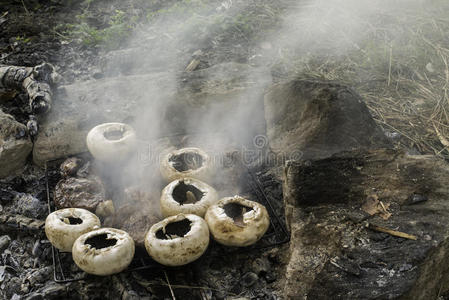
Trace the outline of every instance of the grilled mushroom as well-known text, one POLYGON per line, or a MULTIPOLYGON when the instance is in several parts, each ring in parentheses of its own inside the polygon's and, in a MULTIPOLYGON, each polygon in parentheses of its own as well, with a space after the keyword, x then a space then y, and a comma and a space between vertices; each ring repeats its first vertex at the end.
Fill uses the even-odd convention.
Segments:
POLYGON ((177 214, 179 215, 169 217, 153 225, 148 232, 145 239, 145 246, 148 253, 153 259, 162 264, 169 266, 178 266, 187 264, 199 258, 207 249, 209 242, 209 230, 207 224, 201 217, 191 214, 177 214))
POLYGON ((47 216, 45 224, 45 232, 48 239, 52 245, 62 251, 71 252, 73 244, 78 237, 87 232, 100 228, 101 224, 99 218, 92 213, 84 209, 78 208, 67 208, 65 209, 61 209, 51 213, 47 216))
POLYGON ((111 228, 102 228, 82 235, 77 239, 73 245, 72 254, 74 262, 84 271, 91 274, 104 276, 114 274, 120 272, 129 266, 134 256, 135 248, 134 243, 129 234, 122 230, 111 228))
POLYGON ((160 170, 162 176, 166 181, 171 181, 185 177, 189 177, 204 180, 210 177, 212 173, 212 161, 209 155, 204 151, 198 148, 190 147, 172 151, 165 155, 161 161, 160 170))
POLYGON ((220 200, 215 204, 209 207, 206 213, 205 218, 214 239, 221 244, 228 246, 235 246, 239 247, 248 246, 258 241, 265 233, 269 226, 269 217, 266 208, 262 205, 256 202, 245 199, 239 196, 227 197, 220 200))
POLYGON ((129 125, 121 123, 105 123, 97 126, 90 130, 86 139, 87 146, 91 154, 97 159, 101 161, 110 162, 121 160, 129 155, 135 147, 136 143, 136 135, 134 129, 129 125))
POLYGON ((191 178, 184 178, 173 181, 164 188, 161 195, 160 202, 161 212, 165 217, 181 213, 190 214, 194 214, 203 217, 205 214, 208 207, 218 201, 218 197, 214 188, 199 180, 191 178))

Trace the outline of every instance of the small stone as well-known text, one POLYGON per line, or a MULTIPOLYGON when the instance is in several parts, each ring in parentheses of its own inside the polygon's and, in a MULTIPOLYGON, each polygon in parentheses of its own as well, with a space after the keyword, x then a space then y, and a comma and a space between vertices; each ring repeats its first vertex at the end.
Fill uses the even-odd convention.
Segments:
POLYGON ((247 272, 249 273, 244 274, 241 279, 241 285, 245 287, 249 287, 253 285, 257 282, 258 278, 258 275, 252 272, 247 272))
POLYGON ((263 257, 264 258, 258 258, 253 261, 252 265, 252 269, 256 274, 261 275, 266 274, 271 268, 271 266, 269 261, 267 258, 263 257))
POLYGON ((137 292, 131 290, 129 291, 125 290, 123 293, 122 298, 122 300, 136 300, 140 299, 139 294, 138 296, 137 292))
POLYGON ((27 217, 31 218, 40 219, 46 216, 48 211, 46 204, 30 194, 18 193, 14 200, 16 203, 16 213, 21 214, 27 217))
POLYGON ((32 251, 32 255, 35 257, 39 257, 42 253, 43 252, 42 247, 40 240, 38 240, 34 243, 32 251))
POLYGON ((264 277, 266 282, 268 283, 272 283, 276 281, 276 277, 271 273, 266 273, 264 277))
POLYGON ((406 204, 409 205, 416 204, 427 201, 428 199, 428 197, 424 195, 415 193, 414 193, 410 195, 406 201, 405 205, 406 204))
POLYGON ((4 250, 8 247, 11 241, 11 238, 7 235, 2 235, 4 236, 0 236, 0 253, 4 252, 2 251, 4 250))
POLYGON ((17 294, 13 294, 13 297, 12 295, 11 300, 21 300, 21 297, 17 294))
POLYGON ((82 161, 80 158, 76 157, 71 157, 67 159, 60 165, 60 172, 62 176, 66 177, 70 176, 74 176, 78 170, 82 167, 82 161))

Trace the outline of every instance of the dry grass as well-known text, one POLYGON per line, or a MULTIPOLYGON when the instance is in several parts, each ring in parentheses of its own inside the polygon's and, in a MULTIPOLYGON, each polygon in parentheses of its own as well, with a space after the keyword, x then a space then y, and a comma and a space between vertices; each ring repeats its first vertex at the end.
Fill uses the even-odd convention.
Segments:
MULTIPOLYGON (((367 30, 362 39, 351 40, 349 36, 347 42, 348 48, 337 54, 325 46, 312 54, 306 51, 284 58, 289 63, 294 62, 294 68, 282 75, 290 77, 318 78, 343 82, 354 87, 364 98, 374 118, 388 135, 397 136, 394 140, 399 147, 423 154, 433 154, 449 160, 449 14, 449 4, 439 0, 431 2, 422 10, 412 9, 392 14, 387 10, 366 21, 367 30)), ((336 32, 331 36, 344 36, 345 32, 336 32)), ((285 67, 281 62, 279 68, 285 67)))

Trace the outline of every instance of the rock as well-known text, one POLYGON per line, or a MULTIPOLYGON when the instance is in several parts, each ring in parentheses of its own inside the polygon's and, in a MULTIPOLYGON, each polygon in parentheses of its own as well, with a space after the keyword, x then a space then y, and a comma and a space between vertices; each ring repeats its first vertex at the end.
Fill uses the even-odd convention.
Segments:
POLYGON ((60 166, 60 172, 63 177, 65 177, 74 176, 77 172, 83 165, 83 160, 77 157, 70 157, 65 160, 60 166))
POLYGON ((64 178, 58 182, 55 188, 55 195, 54 197, 55 207, 59 209, 68 208, 82 208, 94 212, 99 203, 103 202, 105 199, 105 188, 99 176, 92 176, 88 178, 80 178, 70 177, 64 178))
POLYGON ((0 254, 8 247, 11 241, 11 238, 7 235, 2 235, 4 236, 0 236, 0 254))
POLYGON ((254 260, 252 264, 252 269, 255 273, 259 275, 263 275, 269 272, 271 268, 271 266, 269 261, 266 257, 262 257, 254 260))
POLYGON ((52 267, 48 266, 48 267, 41 268, 37 270, 34 271, 25 278, 25 280, 27 280, 31 286, 33 286, 37 283, 41 283, 46 281, 46 280, 50 278, 50 274, 52 273, 52 267))
POLYGON ((13 294, 11 298, 11 300, 21 300, 21 297, 17 294, 13 294))
POLYGON ((6 177, 18 172, 25 164, 27 158, 32 149, 33 145, 28 135, 26 126, 18 122, 10 115, 0 111, 0 178, 6 177))
POLYGON ((27 295, 24 299, 28 300, 59 299, 65 299, 67 296, 67 287, 64 285, 59 284, 55 283, 48 283, 43 287, 38 290, 27 295))
POLYGON ((8 232, 15 230, 23 232, 30 231, 41 231, 45 225, 45 221, 31 218, 21 215, 12 214, 8 213, 0 214, 0 230, 4 230, 8 232))
POLYGON ((242 286, 246 287, 250 287, 256 283, 258 279, 258 275, 252 272, 247 272, 247 273, 243 275, 240 282, 242 286))
POLYGON ((174 134, 223 131, 238 132, 240 137, 246 138, 255 136, 254 130, 264 130, 262 89, 257 89, 251 76, 259 76, 256 70, 246 65, 234 63, 227 63, 187 73, 172 74, 165 72, 109 78, 88 81, 62 87, 55 92, 53 108, 41 122, 39 133, 36 138, 33 150, 33 161, 40 166, 46 161, 69 156, 86 151, 85 139, 89 130, 99 124, 106 122, 124 122, 133 126, 142 140, 142 150, 148 150, 147 140, 174 134), (251 124, 242 133, 241 124, 249 119, 251 124))
POLYGON ((40 219, 45 217, 48 213, 48 209, 47 204, 34 197, 33 195, 22 193, 17 193, 15 200, 15 211, 17 214, 21 214, 27 217, 36 219, 40 219))
POLYGON ((327 299, 330 294, 334 299, 391 299, 395 298, 410 299, 433 299, 449 290, 449 275, 447 268, 449 261, 449 211, 449 187, 446 182, 449 175, 449 164, 432 156, 410 156, 394 150, 380 149, 350 151, 336 154, 330 158, 290 162, 286 166, 284 172, 284 199, 286 207, 286 215, 291 231, 291 238, 284 293, 286 299, 327 299), (368 195, 374 194, 387 206, 392 214, 386 221, 377 215, 359 220, 349 217, 355 212, 359 212, 368 195), (379 233, 366 227, 367 223, 417 236, 417 240, 400 238, 384 233, 379 233), (404 205, 412 193, 428 197, 428 201, 410 205, 404 205))
POLYGON ((295 80, 273 86, 265 96, 265 117, 267 125, 267 133, 270 146, 273 151, 286 159, 303 159, 325 157, 341 151, 362 148, 376 148, 387 147, 391 144, 382 131, 375 123, 362 99, 356 92, 349 88, 335 83, 306 80, 295 80))
POLYGON ((130 290, 131 291, 126 290, 123 292, 122 299, 123 300, 139 300, 140 298, 140 297, 137 293, 137 292, 130 290))

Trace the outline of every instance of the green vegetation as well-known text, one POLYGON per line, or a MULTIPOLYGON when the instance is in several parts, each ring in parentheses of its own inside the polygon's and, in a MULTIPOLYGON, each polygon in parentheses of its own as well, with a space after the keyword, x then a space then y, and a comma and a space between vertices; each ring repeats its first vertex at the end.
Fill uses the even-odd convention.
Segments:
MULTIPOLYGON (((136 17, 128 17, 124 11, 119 10, 115 10, 115 12, 109 19, 107 26, 99 28, 89 24, 90 14, 88 9, 86 9, 83 14, 77 16, 78 23, 74 24, 66 24, 55 28, 55 31, 68 40, 78 40, 83 44, 90 47, 102 47, 110 50, 119 48, 122 43, 129 37, 136 25, 136 17)), ((90 0, 89 4, 94 0, 90 0)))

